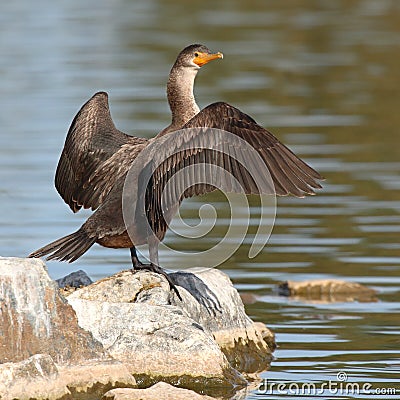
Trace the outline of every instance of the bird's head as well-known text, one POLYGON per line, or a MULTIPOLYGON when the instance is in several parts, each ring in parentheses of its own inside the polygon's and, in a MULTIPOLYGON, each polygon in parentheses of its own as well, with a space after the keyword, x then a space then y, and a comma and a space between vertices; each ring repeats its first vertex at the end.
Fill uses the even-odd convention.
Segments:
POLYGON ((188 46, 182 50, 179 54, 175 63, 175 66, 184 67, 189 67, 193 68, 198 69, 209 62, 216 59, 223 59, 223 54, 219 52, 215 53, 211 52, 206 46, 199 44, 194 44, 188 46))

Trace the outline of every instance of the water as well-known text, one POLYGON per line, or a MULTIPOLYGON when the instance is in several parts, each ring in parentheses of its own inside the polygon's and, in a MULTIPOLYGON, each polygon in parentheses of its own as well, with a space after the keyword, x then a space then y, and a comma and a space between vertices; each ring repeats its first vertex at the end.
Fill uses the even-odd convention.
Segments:
MULTIPOLYGON (((170 122, 165 96, 165 80, 178 51, 189 43, 199 42, 224 53, 225 59, 206 66, 197 77, 196 90, 198 101, 203 106, 217 100, 224 100, 237 106, 270 129, 325 176, 324 191, 305 199, 282 198, 278 200, 277 220, 269 243, 256 259, 247 259, 248 241, 220 268, 228 272, 238 289, 254 297, 246 310, 254 320, 264 322, 275 332, 278 345, 270 370, 260 375, 270 382, 312 382, 318 385, 335 379, 340 370, 348 375, 347 382, 368 382, 375 388, 399 388, 400 254, 399 234, 400 210, 400 99, 399 95, 400 3, 394 0, 258 2, 209 1, 193 4, 178 0, 160 1, 44 1, 39 4, 22 0, 2 4, 0 16, 0 73, 0 202, 0 254, 6 256, 24 256, 33 250, 76 229, 89 214, 72 215, 53 187, 54 172, 69 124, 79 107, 97 90, 109 91, 113 117, 119 129, 149 138, 170 122), (377 301, 326 303, 278 297, 274 288, 283 280, 304 280, 317 278, 337 278, 362 283, 378 291, 377 301)), ((54 262, 48 264, 51 276, 57 278, 80 268, 85 269, 95 280, 129 266, 128 251, 95 247, 72 266, 54 262)), ((198 207, 205 199, 194 199, 184 204, 182 215, 196 221, 198 207)), ((246 399, 293 397, 289 394, 262 394, 253 389, 246 399)), ((178 247, 190 249, 193 244, 169 235, 166 240, 178 247)), ((215 195, 209 197, 217 209, 224 210, 223 197, 215 195)), ((205 242, 221 236, 224 231, 223 221, 205 242)), ((161 255, 162 264, 171 267, 178 261, 161 255)), ((398 398, 398 394, 391 396, 375 395, 368 398, 398 398)), ((333 398, 333 394, 325 391, 318 397, 333 398)), ((365 397, 343 393, 340 398, 365 397)))

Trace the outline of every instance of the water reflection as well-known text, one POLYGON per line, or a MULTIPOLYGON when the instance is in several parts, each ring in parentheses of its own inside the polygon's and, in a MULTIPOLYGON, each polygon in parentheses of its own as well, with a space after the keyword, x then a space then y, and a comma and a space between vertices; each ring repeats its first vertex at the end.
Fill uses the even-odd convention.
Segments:
MULTIPOLYGON (((165 80, 178 50, 190 42, 202 42, 226 55, 224 61, 201 72, 197 80, 196 90, 200 105, 222 99, 236 105, 275 133, 304 157, 327 178, 325 189, 315 197, 303 199, 279 198, 277 221, 268 246, 255 260, 248 261, 248 242, 220 268, 229 272, 239 290, 250 292, 257 299, 246 307, 252 317, 267 324, 277 332, 278 349, 270 370, 263 375, 276 381, 293 380, 325 381, 343 369, 351 377, 383 385, 395 381, 400 363, 398 345, 400 248, 398 239, 400 215, 399 108, 399 83, 400 6, 396 0, 361 0, 346 2, 289 0, 285 2, 233 1, 190 3, 180 0, 156 1, 43 1, 40 5, 24 0, 3 3, 0 17, 1 51, 0 148, 0 199, 2 207, 0 222, 0 254, 21 256, 77 228, 89 213, 72 215, 52 187, 54 172, 69 123, 81 104, 97 90, 109 91, 113 117, 121 130, 150 137, 169 123, 169 116, 165 96, 165 80), (279 297, 273 292, 277 282, 298 279, 339 278, 367 284, 378 291, 378 303, 341 303, 333 305, 310 304, 279 297)), ((126 252, 95 247, 72 268, 84 269, 95 279, 115 272, 130 264, 126 252)), ((195 219, 204 198, 186 202, 182 210, 182 216, 195 219)), ((228 215, 221 213, 221 222, 203 243, 211 243, 223 234, 228 215)), ((54 278, 69 273, 72 266, 49 262, 49 270, 54 278)), ((207 198, 223 211, 223 198, 213 195, 207 198)), ((167 240, 185 248, 193 245, 168 235, 167 240)), ((159 255, 166 267, 173 267, 176 260, 159 255)), ((247 395, 250 400, 263 398, 254 392, 247 395)))

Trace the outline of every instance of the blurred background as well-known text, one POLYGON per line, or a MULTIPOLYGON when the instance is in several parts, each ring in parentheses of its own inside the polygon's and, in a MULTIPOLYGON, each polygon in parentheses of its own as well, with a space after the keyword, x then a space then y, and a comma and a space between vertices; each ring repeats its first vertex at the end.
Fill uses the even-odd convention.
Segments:
MULTIPOLYGON (((245 242, 238 252, 220 267, 230 275, 235 285, 248 300, 247 311, 252 318, 265 323, 276 332, 279 347, 270 368, 261 376, 276 381, 305 381, 324 382, 335 377, 339 370, 346 371, 350 381, 370 382, 374 386, 399 387, 400 353, 399 348, 400 294, 400 95, 400 2, 395 0, 287 0, 283 2, 265 0, 188 2, 183 0, 41 1, 20 0, 16 2, 2 2, 0 17, 0 255, 22 257, 39 247, 77 229, 90 213, 86 212, 73 215, 54 189, 54 173, 70 122, 82 104, 98 90, 109 92, 112 116, 119 130, 139 136, 152 137, 171 121, 165 94, 165 85, 170 68, 180 50, 190 43, 203 43, 213 50, 223 52, 225 57, 204 67, 198 75, 195 88, 199 105, 204 106, 218 100, 229 102, 255 118, 325 176, 324 189, 315 196, 302 199, 278 198, 277 220, 269 243, 256 259, 248 260, 249 243, 245 242), (279 297, 274 288, 283 280, 300 280, 338 278, 365 284, 378 291, 377 301, 316 301, 279 297)), ((74 270, 83 269, 95 280, 130 266, 128 250, 111 250, 95 246, 73 265, 54 262, 48 263, 50 275, 56 279, 74 270)), ((198 198, 184 203, 182 214, 190 221, 197 221, 198 207, 206 200, 198 198)), ((179 249, 198 245, 170 235, 165 239, 179 249)), ((214 194, 208 198, 218 211, 224 212, 224 197, 214 194)), ((202 244, 210 243, 222 236, 225 228, 222 222, 202 244)), ((162 265, 172 268, 179 261, 161 256, 162 265)), ((250 390, 246 399, 264 398, 250 390)))

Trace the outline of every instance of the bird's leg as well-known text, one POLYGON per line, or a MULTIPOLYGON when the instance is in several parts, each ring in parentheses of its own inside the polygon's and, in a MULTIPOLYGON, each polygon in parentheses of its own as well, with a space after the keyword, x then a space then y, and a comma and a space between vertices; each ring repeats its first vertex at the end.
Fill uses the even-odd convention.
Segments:
POLYGON ((132 265, 132 272, 140 270, 146 270, 157 273, 165 277, 170 285, 170 289, 174 291, 177 295, 180 300, 182 301, 181 297, 178 290, 167 273, 160 267, 158 266, 158 244, 157 242, 155 249, 151 247, 149 248, 152 262, 149 264, 143 264, 139 259, 137 255, 136 248, 132 246, 130 249, 132 265), (153 259, 155 252, 157 255, 153 259), (153 260, 157 261, 156 265, 153 260))
POLYGON ((137 255, 136 249, 135 247, 131 247, 130 249, 132 265, 132 269, 133 271, 135 270, 144 269, 142 268, 144 264, 141 263, 137 255))
POLYGON ((159 266, 158 248, 159 242, 158 238, 154 235, 151 235, 148 240, 150 262, 154 272, 158 273, 164 276, 167 280, 170 286, 170 289, 174 291, 177 295, 180 300, 182 301, 182 299, 178 290, 168 274, 159 266))

